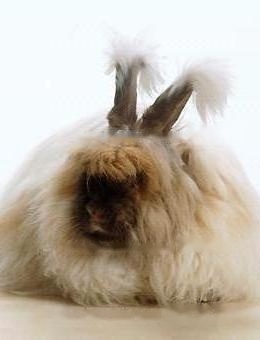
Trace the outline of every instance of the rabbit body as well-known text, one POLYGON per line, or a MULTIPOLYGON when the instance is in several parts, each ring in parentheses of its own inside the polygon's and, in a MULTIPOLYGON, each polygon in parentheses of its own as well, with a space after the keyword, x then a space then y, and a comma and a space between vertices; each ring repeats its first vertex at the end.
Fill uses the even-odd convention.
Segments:
POLYGON ((102 114, 94 123, 85 121, 48 139, 35 150, 7 186, 1 201, 0 212, 0 289, 9 291, 53 294, 67 297, 80 304, 140 304, 153 302, 165 305, 178 301, 191 302, 253 300, 260 298, 260 248, 259 199, 235 157, 206 134, 201 132, 185 138, 174 127, 182 109, 193 91, 197 93, 197 107, 203 119, 206 110, 222 104, 220 97, 224 86, 216 86, 213 79, 196 68, 191 72, 187 72, 160 96, 139 121, 133 109, 136 103, 134 85, 137 80, 138 66, 144 67, 144 61, 132 56, 126 65, 119 61, 115 65, 117 72, 117 90, 114 107, 108 115, 109 128, 102 114), (210 84, 214 95, 208 101, 199 94, 210 84))

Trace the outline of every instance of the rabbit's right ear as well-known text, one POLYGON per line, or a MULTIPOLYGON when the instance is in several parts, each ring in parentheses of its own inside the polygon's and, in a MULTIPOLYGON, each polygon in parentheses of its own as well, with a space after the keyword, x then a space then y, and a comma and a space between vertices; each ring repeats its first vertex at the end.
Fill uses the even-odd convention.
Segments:
POLYGON ((118 62, 115 66, 116 72, 116 90, 114 98, 114 106, 110 111, 107 117, 109 124, 110 130, 115 132, 120 129, 124 129, 127 126, 130 130, 134 125, 137 118, 136 112, 137 92, 137 78, 139 71, 141 63, 137 60, 131 64, 124 66, 118 62))
POLYGON ((160 136, 164 136, 168 135, 171 129, 177 121, 181 114, 187 102, 193 93, 200 117, 205 122, 212 116, 221 112, 226 101, 229 90, 229 80, 223 72, 224 66, 217 62, 209 60, 201 64, 194 65, 185 70, 181 76, 167 89, 158 97, 154 103, 144 113, 142 117, 136 124, 136 130, 144 135, 150 134, 160 136))

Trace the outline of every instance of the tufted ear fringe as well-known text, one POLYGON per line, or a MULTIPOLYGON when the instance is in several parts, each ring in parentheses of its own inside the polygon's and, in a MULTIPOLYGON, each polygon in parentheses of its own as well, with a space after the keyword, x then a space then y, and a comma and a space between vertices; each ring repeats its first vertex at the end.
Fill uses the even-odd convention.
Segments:
POLYGON ((182 73, 155 101, 144 113, 141 118, 137 121, 136 107, 138 82, 141 82, 146 91, 149 92, 154 89, 159 80, 161 80, 154 54, 149 54, 145 48, 139 48, 143 45, 135 40, 130 43, 114 43, 110 69, 116 69, 116 91, 114 99, 114 105, 107 117, 110 130, 113 134, 119 130, 129 130, 144 135, 148 135, 167 136, 179 118, 186 104, 192 95, 197 109, 197 110, 203 122, 207 122, 212 117, 221 113, 226 103, 230 88, 229 78, 224 71, 226 67, 218 61, 212 60, 207 60, 201 63, 190 65, 184 69, 182 73))
POLYGON ((150 134, 165 136, 168 134, 179 118, 189 98, 193 95, 197 110, 203 122, 207 122, 212 117, 221 113, 226 103, 230 87, 228 79, 223 73, 224 66, 215 61, 205 61, 203 64, 192 65, 185 70, 183 72, 172 85, 167 88, 145 112, 137 124, 138 131, 145 135, 150 134))

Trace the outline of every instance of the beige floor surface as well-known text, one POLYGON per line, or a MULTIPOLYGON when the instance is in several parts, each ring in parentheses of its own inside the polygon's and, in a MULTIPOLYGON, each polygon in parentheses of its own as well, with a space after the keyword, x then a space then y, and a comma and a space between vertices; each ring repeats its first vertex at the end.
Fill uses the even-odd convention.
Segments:
POLYGON ((176 305, 170 309, 151 307, 142 308, 128 307, 81 307, 65 301, 44 297, 29 297, 17 296, 1 293, 0 298, 0 340, 29 340, 90 339, 116 339, 198 339, 260 339, 260 305, 236 304, 208 304, 193 306, 176 305))

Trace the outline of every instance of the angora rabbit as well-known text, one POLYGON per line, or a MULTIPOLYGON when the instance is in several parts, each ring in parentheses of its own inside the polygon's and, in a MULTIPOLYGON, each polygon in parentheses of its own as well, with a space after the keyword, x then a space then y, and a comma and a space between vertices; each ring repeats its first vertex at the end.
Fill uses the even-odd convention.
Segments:
POLYGON ((149 91, 158 79, 157 62, 145 47, 134 42, 131 47, 121 43, 113 45, 111 66, 116 72, 116 89, 113 108, 95 125, 84 122, 52 137, 40 145, 25 163, 6 189, 2 199, 0 214, 0 288, 7 291, 30 293, 45 293, 61 295, 80 304, 132 304, 155 303, 167 305, 177 301, 191 302, 253 300, 260 297, 260 242, 259 199, 235 158, 226 149, 197 133, 186 139, 176 125, 188 100, 193 96, 200 116, 204 122, 223 108, 228 90, 228 81, 218 64, 210 61, 188 67, 173 84, 168 87, 141 116, 136 113, 138 84, 149 91))

